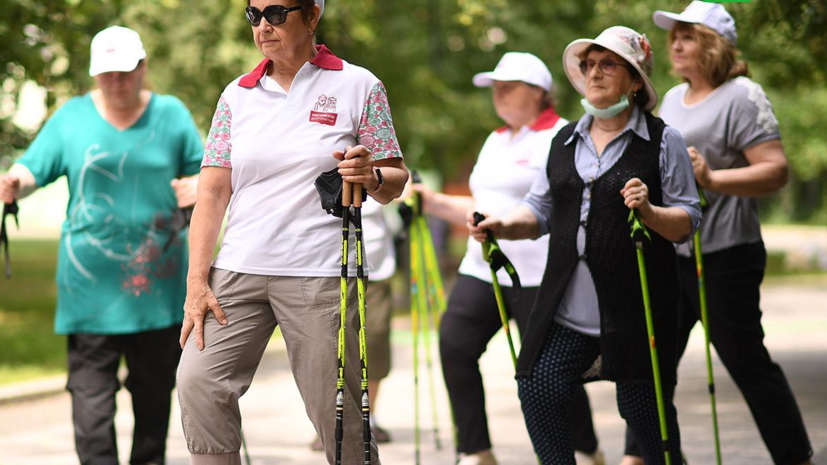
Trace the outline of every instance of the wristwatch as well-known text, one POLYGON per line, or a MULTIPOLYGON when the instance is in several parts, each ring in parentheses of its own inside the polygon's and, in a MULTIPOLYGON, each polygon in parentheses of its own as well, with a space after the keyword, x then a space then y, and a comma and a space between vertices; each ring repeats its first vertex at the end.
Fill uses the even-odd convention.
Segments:
POLYGON ((382 172, 379 168, 375 168, 375 172, 377 176, 378 180, 378 182, 377 187, 373 190, 370 192, 375 193, 380 192, 384 185, 384 178, 382 172))

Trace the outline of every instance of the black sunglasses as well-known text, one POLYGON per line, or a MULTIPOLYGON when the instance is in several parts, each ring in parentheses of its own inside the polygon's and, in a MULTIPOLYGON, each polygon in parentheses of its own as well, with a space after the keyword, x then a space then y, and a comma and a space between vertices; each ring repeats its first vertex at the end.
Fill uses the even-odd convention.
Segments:
POLYGON ((263 11, 255 7, 249 6, 245 9, 245 14, 248 21, 252 26, 257 27, 260 25, 263 16, 269 24, 275 26, 283 24, 286 20, 289 12, 300 10, 301 6, 290 7, 290 8, 280 5, 271 5, 266 7, 265 7, 263 11))

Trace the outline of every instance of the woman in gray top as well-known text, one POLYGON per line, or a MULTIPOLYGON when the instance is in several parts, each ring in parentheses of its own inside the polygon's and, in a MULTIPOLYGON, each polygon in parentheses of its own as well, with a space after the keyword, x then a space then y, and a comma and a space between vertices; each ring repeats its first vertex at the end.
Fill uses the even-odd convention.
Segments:
MULTIPOLYGON (((761 236, 756 198, 774 193, 787 183, 787 164, 776 121, 770 103, 760 86, 747 78, 747 65, 737 59, 735 21, 720 4, 695 1, 679 14, 656 11, 653 19, 659 27, 669 30, 670 57, 674 71, 686 81, 670 90, 661 103, 660 115, 666 123, 680 131, 688 146, 697 183, 704 191, 710 207, 704 212, 701 233, 708 308, 710 337, 720 358, 746 399, 774 463, 788 465, 809 464, 812 451, 799 409, 781 368, 772 361, 763 342, 759 290, 766 263, 766 254, 761 236)), ((697 277, 689 242, 678 247, 682 292, 682 310, 678 352, 683 353, 691 330, 700 317, 697 277)), ((630 440, 623 465, 643 464, 630 440)))
MULTIPOLYGON (((638 267, 627 220, 631 208, 637 210, 653 239, 646 245, 646 259, 664 390, 669 395, 675 385, 679 286, 673 242, 686 240, 700 222, 700 207, 684 142, 678 133, 650 113, 658 98, 648 77, 652 63, 652 52, 646 37, 626 27, 616 26, 603 31, 597 38, 572 41, 563 54, 564 68, 571 83, 585 97, 581 102, 588 114, 561 129, 553 141, 545 173, 537 178, 524 202, 502 218, 490 217, 475 227, 471 217, 467 226, 477 240, 483 241, 486 228, 502 239, 533 239, 549 233, 549 253, 545 273, 524 336, 517 371, 520 398, 533 448, 544 465, 575 464, 568 407, 573 385, 598 378, 617 382, 618 409, 630 428, 640 436, 647 465, 664 463, 638 267)), ((675 410, 667 394, 666 412, 672 462, 680 463, 680 439, 675 410)))

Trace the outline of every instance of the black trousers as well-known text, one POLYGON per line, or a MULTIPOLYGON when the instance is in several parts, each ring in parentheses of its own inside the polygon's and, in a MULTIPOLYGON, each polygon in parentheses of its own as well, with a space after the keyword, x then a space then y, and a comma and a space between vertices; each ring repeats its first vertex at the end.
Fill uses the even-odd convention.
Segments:
POLYGON ((121 388, 117 373, 123 355, 129 373, 124 385, 131 392, 135 422, 130 464, 164 464, 165 450, 170 414, 171 396, 181 350, 178 342, 181 326, 177 325, 166 329, 123 335, 73 334, 68 337, 68 361, 69 377, 66 389, 71 392, 76 449, 82 465, 118 465, 118 456, 114 424, 116 392, 121 388))
MULTIPOLYGON (((531 376, 518 378, 520 398, 528 430, 535 452, 543 465, 575 465, 571 417, 570 409, 572 386, 581 385, 582 375, 590 368, 601 353, 600 338, 587 336, 556 323, 552 327, 542 354, 532 370, 531 376)), ((616 382, 616 391, 618 410, 630 429, 636 432, 641 439, 646 465, 660 465, 665 463, 654 382, 616 382)), ((671 459, 674 464, 680 464, 680 437, 676 411, 671 401, 672 386, 664 386, 665 409, 671 459)))
MULTIPOLYGON (((478 362, 490 340, 502 327, 492 285, 470 276, 460 275, 450 295, 446 311, 441 320, 440 335, 440 351, 443 373, 458 431, 458 447, 460 452, 468 454, 491 448, 485 405, 485 395, 478 362)), ((588 397, 582 385, 572 386, 571 412, 574 429, 574 449, 592 454, 597 449, 598 443, 594 430, 588 397)), ((524 334, 538 288, 523 288, 515 306, 512 288, 502 287, 509 317, 516 320, 520 333, 524 334)))
MULTIPOLYGON (((735 247, 703 256, 709 324, 710 340, 724 365, 743 395, 775 464, 780 465, 798 465, 811 457, 813 453, 800 411, 786 378, 780 366, 773 362, 763 342, 764 332, 761 324, 760 289, 766 264, 766 253, 763 242, 735 247)), ((693 327, 700 319, 700 308, 695 258, 678 258, 682 291, 679 356, 683 354, 693 327)), ((639 455, 633 435, 627 431, 627 455, 639 455)))

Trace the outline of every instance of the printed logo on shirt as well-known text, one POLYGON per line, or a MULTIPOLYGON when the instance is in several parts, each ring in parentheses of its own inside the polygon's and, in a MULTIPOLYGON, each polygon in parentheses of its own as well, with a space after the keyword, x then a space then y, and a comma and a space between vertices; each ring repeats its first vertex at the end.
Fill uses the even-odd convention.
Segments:
POLYGON ((322 93, 318 98, 312 111, 311 109, 309 121, 311 122, 333 126, 335 125, 338 117, 336 110, 337 99, 332 96, 329 97, 322 93))

